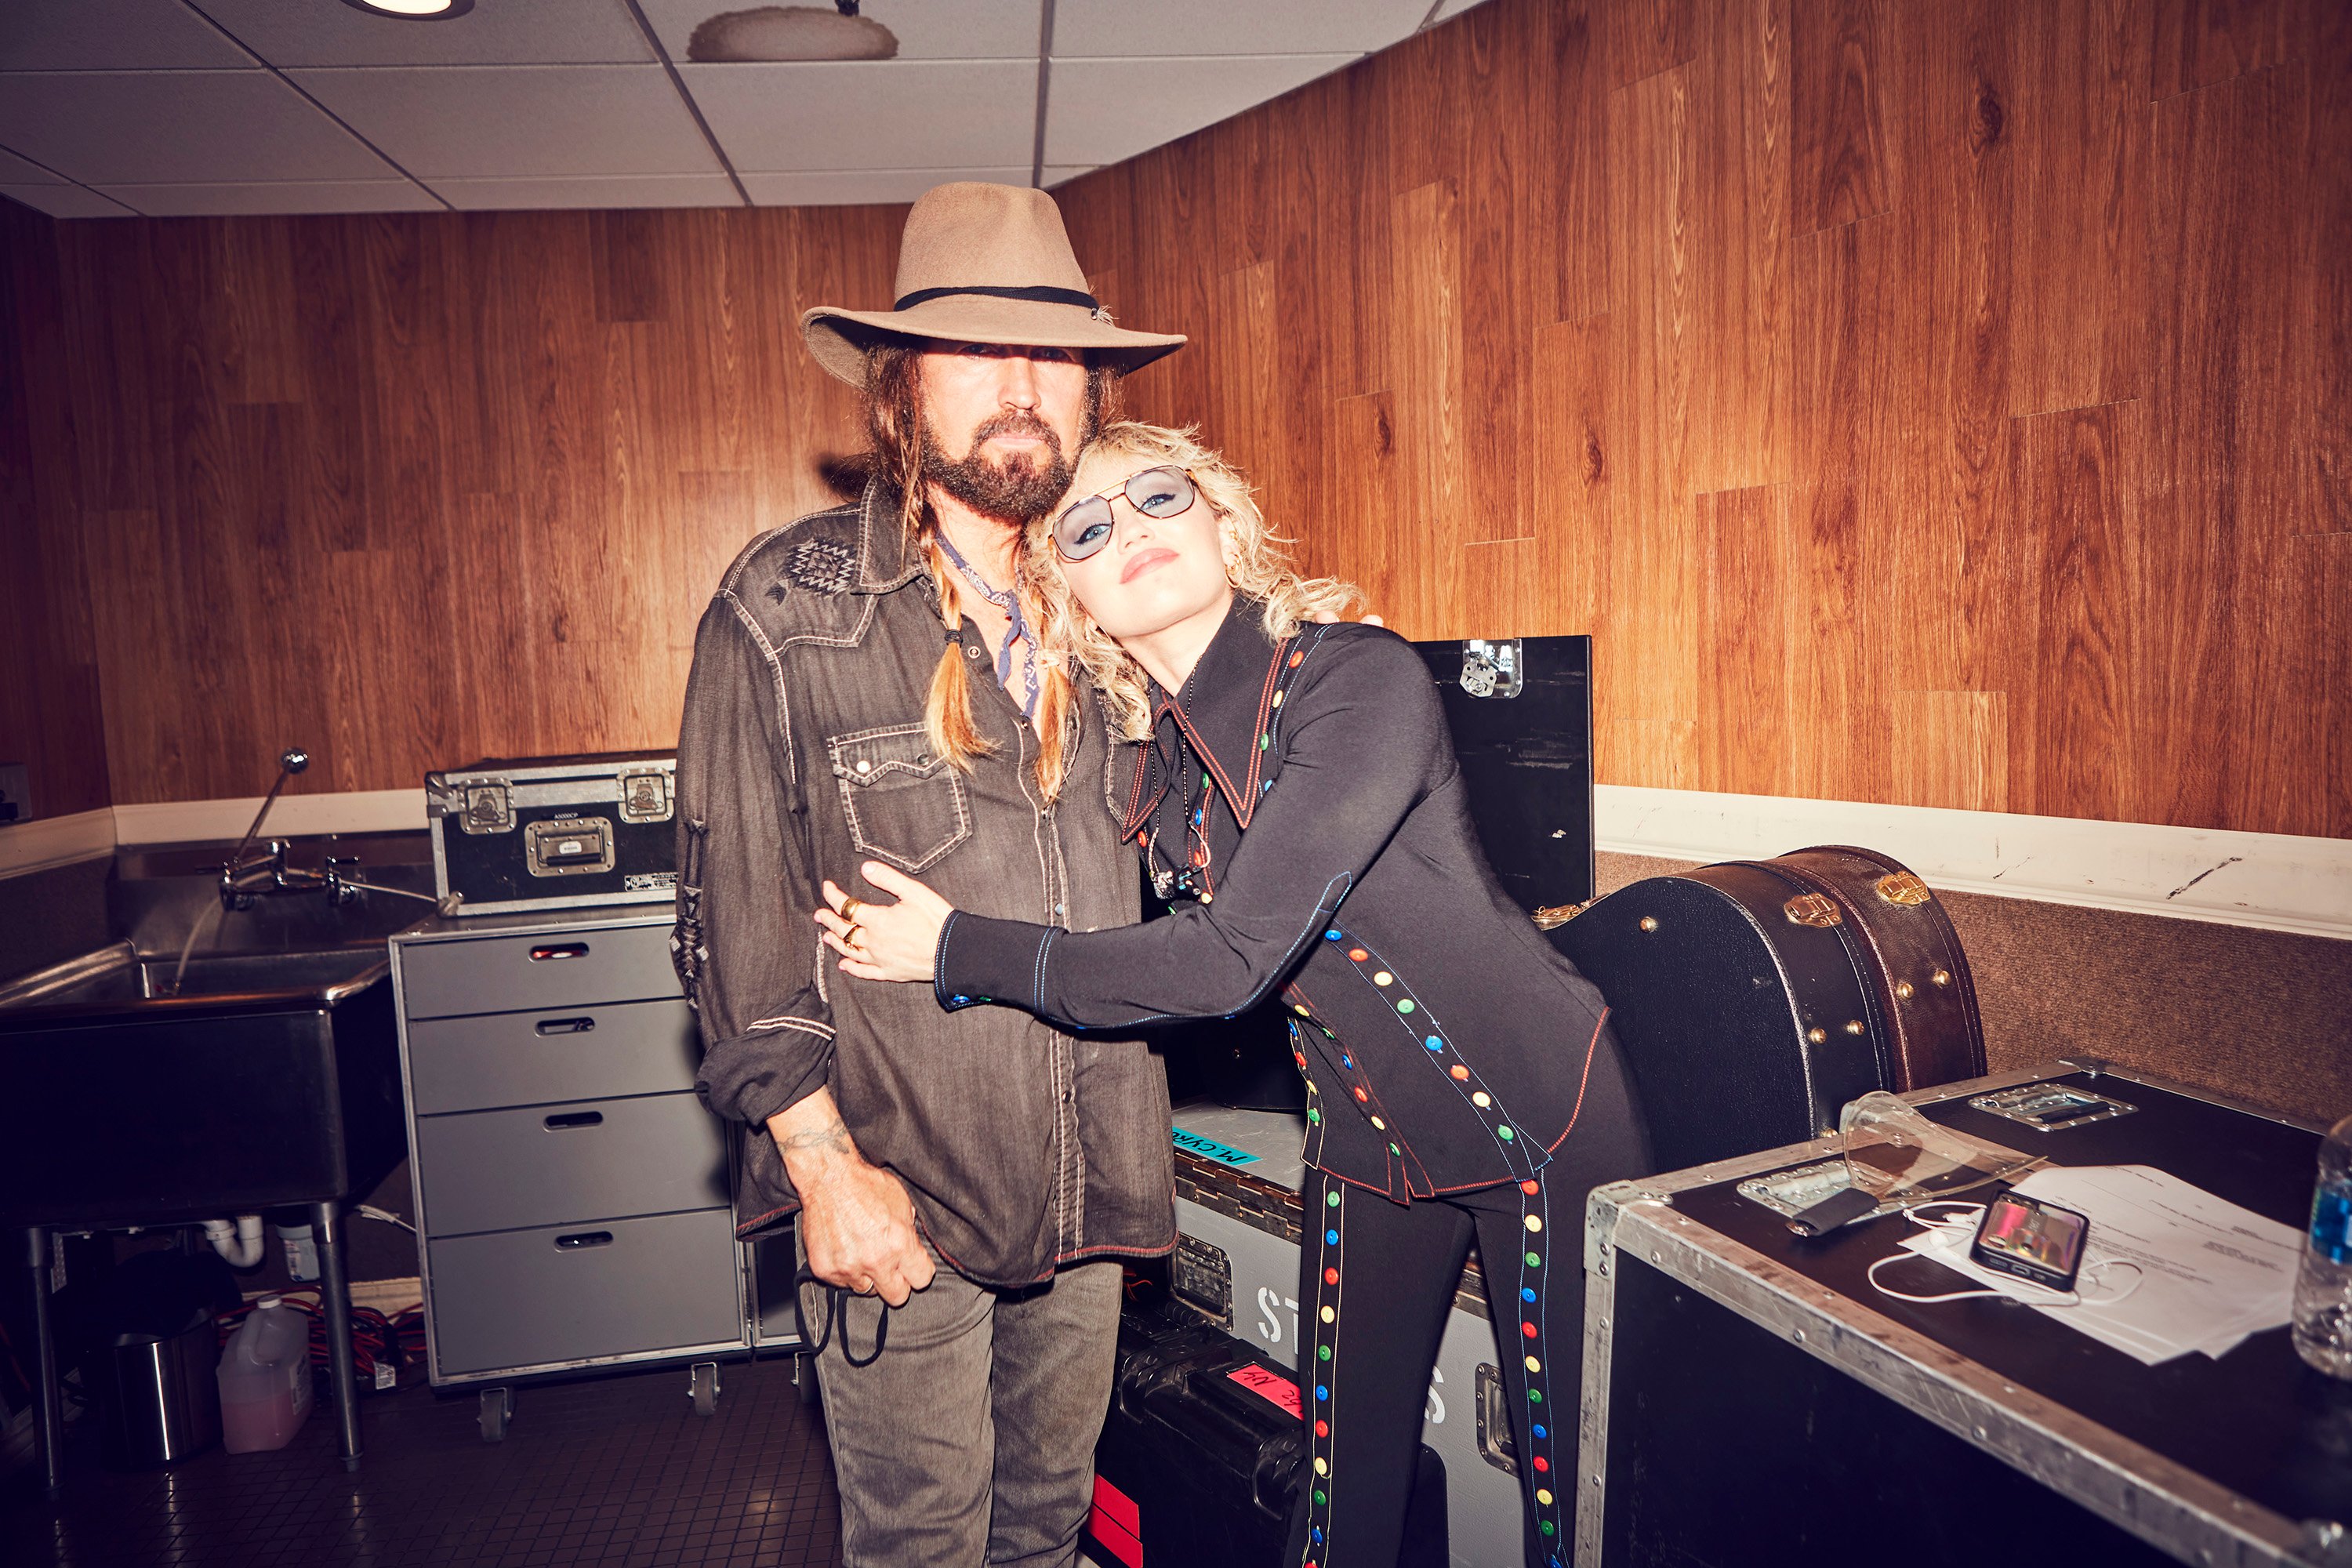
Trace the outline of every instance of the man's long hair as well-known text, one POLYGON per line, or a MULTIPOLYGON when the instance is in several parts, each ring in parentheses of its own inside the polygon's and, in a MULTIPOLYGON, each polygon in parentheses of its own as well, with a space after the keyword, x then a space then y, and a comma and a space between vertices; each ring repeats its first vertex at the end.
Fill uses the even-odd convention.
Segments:
MULTIPOLYGON (((931 681, 923 720, 933 751, 960 771, 969 773, 976 757, 995 751, 973 716, 968 663, 957 637, 963 616, 963 584, 938 544, 938 521, 929 500, 926 461, 930 437, 921 402, 920 349, 911 344, 887 341, 867 349, 866 414, 874 477, 897 489, 906 551, 919 552, 933 583, 947 640, 931 681)), ((1078 728, 1074 683, 1066 663, 1039 648, 1040 697, 1034 727, 1040 747, 1031 774, 1042 803, 1058 798, 1078 728)), ((1089 366, 1080 447, 1110 415, 1118 382, 1108 367, 1089 366)), ((1034 575, 1023 568, 1015 577, 1024 617, 1040 637, 1050 611, 1034 575)), ((1016 563, 1026 554, 1016 543, 1016 563)))

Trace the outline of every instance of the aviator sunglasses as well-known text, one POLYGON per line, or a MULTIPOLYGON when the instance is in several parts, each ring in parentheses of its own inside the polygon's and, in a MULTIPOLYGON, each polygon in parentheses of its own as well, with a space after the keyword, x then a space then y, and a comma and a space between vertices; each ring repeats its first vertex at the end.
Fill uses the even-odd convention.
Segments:
POLYGON ((1197 489, 1189 474, 1174 466, 1147 468, 1130 477, 1118 488, 1075 501, 1061 513, 1052 527, 1056 548, 1066 561, 1086 561, 1105 548, 1112 537, 1115 521, 1111 498, 1123 493, 1139 512, 1151 519, 1167 519, 1186 511, 1196 499, 1197 489))

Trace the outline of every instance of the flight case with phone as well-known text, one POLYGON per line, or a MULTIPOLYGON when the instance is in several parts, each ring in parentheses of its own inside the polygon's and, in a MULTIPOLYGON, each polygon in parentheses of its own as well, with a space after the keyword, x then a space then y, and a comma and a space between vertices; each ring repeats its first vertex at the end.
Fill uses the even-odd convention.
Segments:
MULTIPOLYGON (((1874 1291, 1864 1272, 1913 1230, 1895 1213, 1801 1240, 1759 1177, 1804 1171, 1833 1156, 1830 1140, 1815 1141, 1596 1190, 1588 1207, 1582 1471, 1575 1529, 1578 1568, 1883 1558, 1914 1568, 2297 1564, 2342 1568, 2352 1552, 2352 1387, 2304 1367, 2284 1325, 2253 1334, 2218 1360, 2194 1352, 2149 1366, 2032 1309, 1993 1299, 1909 1303, 1874 1291)), ((2084 1058, 1906 1094, 1932 1121, 2061 1166, 2147 1164, 2297 1230, 2306 1219, 2320 1129, 2084 1058)))

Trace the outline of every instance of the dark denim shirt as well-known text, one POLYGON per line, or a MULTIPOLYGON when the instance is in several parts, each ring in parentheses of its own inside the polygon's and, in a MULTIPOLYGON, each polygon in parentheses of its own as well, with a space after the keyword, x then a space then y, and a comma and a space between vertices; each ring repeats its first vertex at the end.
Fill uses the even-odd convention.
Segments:
POLYGON ((997 749, 963 773, 932 753, 921 716, 946 637, 929 577, 905 548, 896 492, 875 484, 858 503, 811 515, 753 540, 732 563, 698 626, 678 750, 680 894, 674 954, 707 1045, 698 1085, 707 1106, 749 1126, 737 1215, 743 1235, 772 1227, 798 1205, 764 1120, 828 1085, 864 1157, 905 1180, 928 1239, 957 1271, 988 1286, 1028 1285, 1081 1257, 1162 1253, 1173 1245, 1172 1162, 1165 1079, 1158 1056, 1117 1035, 1081 1038, 1010 1009, 944 1014, 922 985, 856 982, 839 973, 811 918, 825 877, 866 895, 856 867, 873 858, 922 878, 958 907, 1083 931, 1137 921, 1140 891, 1109 789, 1126 781, 1090 691, 1076 704, 1071 767, 1058 804, 1041 805, 1028 770, 1038 742, 1019 710, 992 678, 983 641, 968 619, 960 629, 979 727, 997 749))
POLYGON ((1085 935, 959 909, 943 932, 934 984, 942 1005, 963 1010, 989 998, 1076 1026, 1129 1029, 1171 1016, 1233 1016, 1279 989, 1308 1092, 1307 1164, 1402 1202, 1537 1176, 1584 1117, 1591 1135, 1637 1150, 1641 1131, 1614 1086, 1625 1079, 1602 997, 1499 888, 1478 843, 1442 709, 1422 657, 1394 634, 1366 625, 1310 626, 1278 646, 1265 636, 1260 605, 1238 599, 1180 694, 1155 693, 1156 735, 1129 770, 1125 827, 1158 841, 1157 872, 1188 874, 1193 897, 1179 899, 1169 920, 1085 935), (1596 1073, 1610 1088, 1596 1128, 1586 1092, 1596 1073))

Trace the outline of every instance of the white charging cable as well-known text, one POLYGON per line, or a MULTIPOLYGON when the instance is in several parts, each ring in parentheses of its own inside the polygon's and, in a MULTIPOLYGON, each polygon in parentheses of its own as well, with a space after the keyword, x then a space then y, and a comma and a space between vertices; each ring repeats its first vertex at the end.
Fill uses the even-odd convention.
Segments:
MULTIPOLYGON (((1885 1265, 1909 1258, 1933 1257, 1906 1249, 1874 1260, 1865 1271, 1867 1280, 1876 1291, 1892 1299, 1922 1305, 1987 1297, 2019 1300, 2029 1305, 2061 1307, 2104 1307, 2119 1303, 2134 1293, 2146 1278, 2140 1266, 2126 1259, 2105 1258, 2085 1264, 2081 1275, 2104 1281, 2110 1268, 2130 1268, 2134 1276, 2128 1287, 2113 1294, 2085 1298, 2078 1289, 2062 1291, 2021 1279, 2014 1280, 2014 1289, 1982 1288, 1930 1295, 1916 1294, 1891 1289, 1879 1282, 1876 1271, 1885 1265)), ((1972 1237, 1985 1212, 1985 1205, 1938 1200, 1906 1211, 1906 1217, 1925 1228, 1949 1236, 1972 1237), (1928 1210, 1956 1211, 1942 1216, 1928 1216, 1928 1210)))

